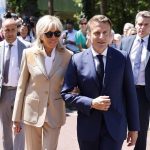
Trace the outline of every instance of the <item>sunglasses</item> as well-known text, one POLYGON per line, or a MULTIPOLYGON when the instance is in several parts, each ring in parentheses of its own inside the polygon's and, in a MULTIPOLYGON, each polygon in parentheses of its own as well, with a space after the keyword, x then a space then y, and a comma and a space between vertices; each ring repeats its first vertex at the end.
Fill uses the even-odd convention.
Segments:
POLYGON ((79 23, 82 25, 86 25, 88 23, 79 23))
POLYGON ((52 38, 53 34, 55 37, 60 37, 61 33, 62 32, 58 31, 53 32, 49 31, 50 32, 43 33, 45 34, 47 38, 52 38))

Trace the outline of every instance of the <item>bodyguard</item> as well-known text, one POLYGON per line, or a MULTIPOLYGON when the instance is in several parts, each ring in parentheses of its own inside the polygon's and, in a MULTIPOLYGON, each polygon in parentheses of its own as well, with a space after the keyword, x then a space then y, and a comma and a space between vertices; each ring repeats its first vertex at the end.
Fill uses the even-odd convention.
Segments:
POLYGON ((4 36, 5 40, 1 42, 0 43, 0 145, 2 150, 23 150, 24 148, 24 137, 22 131, 20 134, 14 135, 12 133, 12 123, 11 119, 12 117, 12 113, 15 97, 16 91, 19 75, 19 71, 22 54, 23 49, 30 46, 30 45, 25 44, 19 40, 17 38, 17 25, 14 19, 7 19, 3 22, 2 27, 2 32, 4 36))

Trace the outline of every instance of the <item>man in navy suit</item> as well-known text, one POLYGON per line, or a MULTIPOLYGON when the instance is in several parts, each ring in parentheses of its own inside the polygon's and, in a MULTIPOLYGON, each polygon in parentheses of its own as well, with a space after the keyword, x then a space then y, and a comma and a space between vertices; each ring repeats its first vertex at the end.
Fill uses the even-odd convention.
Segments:
POLYGON ((91 43, 91 47, 80 53, 73 55, 68 67, 64 81, 64 83, 61 94, 66 103, 68 103, 77 108, 78 112, 77 127, 77 131, 78 139, 80 150, 121 150, 122 145, 127 133, 127 125, 128 127, 128 133, 127 138, 128 146, 135 145, 138 134, 139 126, 138 105, 134 83, 131 65, 129 58, 126 52, 122 50, 122 52, 108 46, 110 42, 111 36, 111 21, 106 16, 102 15, 97 15, 92 17, 88 23, 87 27, 89 39, 91 43), (74 92, 75 86, 78 92, 74 92))
POLYGON ((139 106, 140 126, 140 130, 136 144, 134 150, 146 150, 147 133, 149 125, 150 107, 150 62, 149 58, 150 54, 150 12, 148 11, 140 11, 136 16, 135 22, 135 26, 137 31, 137 35, 132 36, 123 39, 121 44, 121 48, 129 53, 131 61, 133 73, 135 74, 134 76, 135 84, 138 100, 139 106), (136 64, 138 57, 140 60, 138 73, 136 78, 136 72, 135 68, 137 63, 136 64), (139 42, 142 40, 142 48, 139 42), (141 53, 139 53, 139 52, 141 48, 141 53))

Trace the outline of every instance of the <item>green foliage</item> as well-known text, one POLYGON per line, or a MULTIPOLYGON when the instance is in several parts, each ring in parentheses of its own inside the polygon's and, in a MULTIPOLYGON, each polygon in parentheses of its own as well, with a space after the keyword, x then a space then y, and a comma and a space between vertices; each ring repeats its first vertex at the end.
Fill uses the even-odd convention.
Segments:
POLYGON ((80 5, 82 5, 82 14, 86 14, 84 15, 87 16, 88 19, 92 17, 93 15, 100 14, 100 5, 102 5, 104 11, 103 14, 107 15, 111 20, 113 24, 113 30, 114 28, 115 32, 122 33, 122 31, 123 27, 126 22, 129 22, 134 24, 135 17, 138 11, 145 10, 149 10, 150 8, 150 1, 148 0, 73 0, 80 5))
MULTIPOLYGON (((123 27, 126 22, 134 23, 135 17, 138 11, 145 10, 149 10, 150 8, 150 0, 73 0, 73 1, 77 7, 78 6, 82 11, 77 11, 75 15, 74 16, 78 21, 80 17, 84 15, 89 19, 94 15, 99 14, 101 14, 100 13, 103 7, 103 14, 107 15, 111 20, 113 24, 113 30, 114 28, 115 32, 122 33, 122 31, 123 27)), ((11 10, 12 10, 17 13, 23 13, 24 11, 28 11, 29 6, 35 6, 37 2, 37 0, 8 0, 7 3, 8 9, 11 8, 11 10)), ((34 13, 41 14, 45 15, 45 11, 41 12, 38 11, 34 13)), ((34 8, 30 9, 33 10, 34 10, 34 8)))
POLYGON ((134 24, 135 18, 136 15, 138 11, 144 10, 148 10, 150 7, 150 5, 149 0, 125 0, 127 1, 119 0, 107 0, 109 3, 108 7, 107 5, 108 9, 106 13, 107 16, 112 20, 113 26, 113 27, 116 33, 117 32, 122 33, 122 31, 123 27, 126 22, 129 22, 134 24))
POLYGON ((8 0, 7 2, 7 6, 8 10, 11 10, 17 13, 21 12, 22 9, 25 8, 28 3, 28 1, 26 0, 8 0))
POLYGON ((37 0, 29 0, 31 1, 27 0, 8 0, 7 3, 7 10, 11 10, 11 12, 16 13, 17 13, 29 16, 29 15, 33 15, 34 16, 39 17, 41 14, 37 7, 37 0))

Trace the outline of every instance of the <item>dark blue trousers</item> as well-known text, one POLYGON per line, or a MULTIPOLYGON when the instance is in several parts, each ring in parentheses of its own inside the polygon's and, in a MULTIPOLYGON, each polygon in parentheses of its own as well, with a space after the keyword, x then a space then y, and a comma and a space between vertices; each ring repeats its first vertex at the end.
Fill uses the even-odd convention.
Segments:
POLYGON ((101 132, 98 138, 92 141, 91 140, 89 141, 85 141, 81 139, 78 138, 78 142, 79 144, 80 150, 121 150, 123 142, 124 141, 117 142, 119 141, 115 141, 109 134, 106 128, 105 124, 103 124, 101 128, 102 128, 101 131, 101 132))
POLYGON ((140 125, 140 132, 138 133, 138 137, 134 150, 146 150, 147 133, 148 132, 149 124, 150 108, 150 103, 147 99, 145 91, 145 87, 143 86, 144 87, 140 86, 142 87, 136 87, 137 94, 139 105, 139 109, 140 125))

